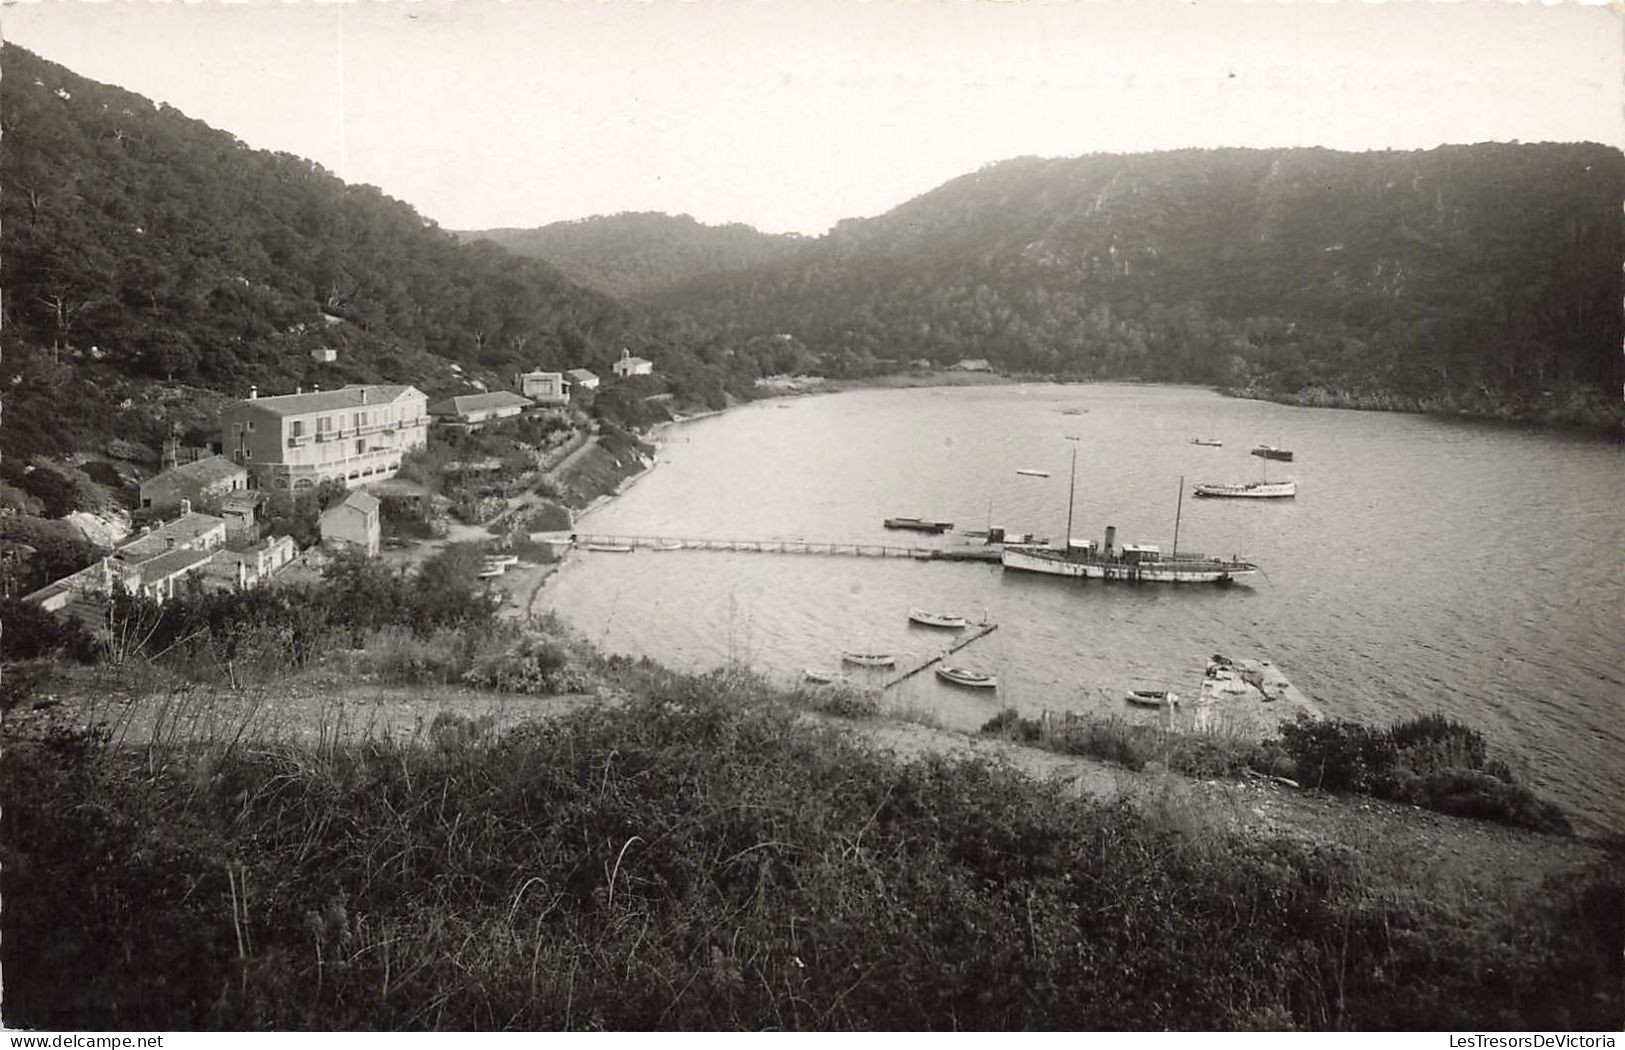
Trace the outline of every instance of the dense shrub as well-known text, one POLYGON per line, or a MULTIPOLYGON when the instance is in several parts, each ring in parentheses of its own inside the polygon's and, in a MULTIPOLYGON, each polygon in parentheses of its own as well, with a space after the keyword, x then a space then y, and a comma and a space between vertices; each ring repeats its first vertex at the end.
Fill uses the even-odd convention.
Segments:
POLYGON ((838 717, 852 719, 867 719, 876 717, 880 711, 878 697, 873 691, 860 689, 846 684, 831 684, 822 686, 815 686, 801 691, 798 695, 801 703, 811 709, 838 717))
POLYGON ((79 620, 58 616, 33 603, 9 598, 0 600, 0 660, 27 660, 46 657, 60 657, 75 660, 87 660, 95 653, 95 642, 79 620))
POLYGON ((86 567, 96 561, 102 552, 71 525, 65 522, 20 515, 0 515, 0 546, 21 555, 12 581, 13 593, 26 594, 86 567))
POLYGON ((535 634, 528 634, 516 639, 498 638, 493 645, 475 656, 471 666, 463 675, 463 680, 473 686, 497 691, 535 695, 553 695, 584 689, 588 679, 572 663, 568 649, 557 639, 535 634))
POLYGON ((1365 793, 1450 814, 1492 820, 1549 831, 1568 831, 1570 823, 1557 807, 1536 797, 1503 762, 1489 758, 1487 745, 1479 732, 1436 713, 1398 723, 1386 730, 1336 720, 1317 722, 1302 718, 1281 728, 1280 741, 1304 785, 1332 791, 1365 793))
POLYGON ((1391 733, 1358 723, 1340 720, 1316 720, 1302 718, 1281 727, 1280 734, 1284 746, 1295 762, 1301 782, 1330 791, 1370 792, 1378 777, 1393 767, 1395 754, 1391 733))

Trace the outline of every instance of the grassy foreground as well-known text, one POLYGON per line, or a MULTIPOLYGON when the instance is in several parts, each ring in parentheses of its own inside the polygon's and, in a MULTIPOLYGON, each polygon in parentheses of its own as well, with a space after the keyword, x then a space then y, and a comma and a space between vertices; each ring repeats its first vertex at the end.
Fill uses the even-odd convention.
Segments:
POLYGON ((76 734, 10 750, 0 772, 7 1025, 69 1028, 596 1029, 1600 1029, 1622 1017, 1621 872, 1600 870, 1519 901, 1450 900, 1399 892, 1355 854, 1166 828, 1128 806, 1085 802, 996 766, 931 759, 901 765, 809 722, 764 686, 745 677, 683 677, 645 668, 631 699, 496 734, 477 722, 445 717, 422 742, 310 747, 228 740, 130 750, 76 734))

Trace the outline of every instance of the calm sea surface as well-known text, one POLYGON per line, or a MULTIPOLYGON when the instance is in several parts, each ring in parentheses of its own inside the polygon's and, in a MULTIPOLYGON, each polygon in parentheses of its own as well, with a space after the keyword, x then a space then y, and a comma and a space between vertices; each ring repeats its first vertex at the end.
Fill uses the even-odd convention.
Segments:
POLYGON ((538 599, 599 646, 698 671, 738 662, 788 681, 810 667, 839 669, 843 649, 929 655, 943 648, 943 635, 905 622, 910 606, 996 619, 1001 628, 950 661, 1001 676, 997 698, 952 688, 923 673, 889 694, 890 702, 972 730, 1002 707, 1123 713, 1122 690, 1138 686, 1194 693, 1210 652, 1273 659, 1326 714, 1377 723, 1436 710, 1482 730, 1546 793, 1595 825, 1625 830, 1625 666, 1625 449, 1581 436, 1393 414, 1307 409, 1225 398, 1199 389, 1113 385, 1039 386, 863 391, 755 405, 669 430, 658 468, 579 524, 582 532, 912 544, 967 542, 883 530, 882 518, 901 514, 955 521, 958 530, 999 525, 1060 540, 1067 518, 1070 435, 1079 438, 1074 535, 1098 539, 1113 524, 1120 540, 1172 547, 1180 476, 1190 482, 1258 479, 1267 465, 1246 451, 1261 441, 1295 450, 1295 463, 1268 463, 1268 477, 1299 480, 1295 501, 1184 500, 1178 548, 1253 559, 1266 573, 1237 588, 1083 583, 1002 571, 996 564, 692 551, 574 554, 538 599), (1191 436, 1222 439, 1222 449, 1189 445, 1191 436), (1050 471, 1048 479, 1017 475, 1017 469, 1050 471))

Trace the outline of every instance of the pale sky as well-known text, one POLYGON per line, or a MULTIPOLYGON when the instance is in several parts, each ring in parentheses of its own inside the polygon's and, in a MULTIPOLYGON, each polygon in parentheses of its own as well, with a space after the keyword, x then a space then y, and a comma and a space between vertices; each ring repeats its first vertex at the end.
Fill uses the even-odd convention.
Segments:
POLYGON ((0 26, 7 39, 82 74, 170 104, 255 146, 307 156, 349 181, 374 184, 450 229, 526 226, 624 211, 686 212, 707 223, 744 222, 772 232, 820 233, 841 218, 878 214, 947 180, 1003 158, 1225 146, 1323 146, 1340 149, 1427 148, 1446 142, 1591 140, 1625 147, 1622 17, 1606 6, 1576 4, 1323 2, 972 0, 413 0, 316 3, 44 0, 4 4, 0 26))

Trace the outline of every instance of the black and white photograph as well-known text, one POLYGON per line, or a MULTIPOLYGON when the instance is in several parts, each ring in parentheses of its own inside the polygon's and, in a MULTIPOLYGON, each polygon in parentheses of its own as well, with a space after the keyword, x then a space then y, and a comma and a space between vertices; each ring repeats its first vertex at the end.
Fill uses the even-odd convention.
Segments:
POLYGON ((1615 1047, 1625 1007, 1625 13, 1610 3, 1165 0, 3 0, 0 57, 0 1022, 13 1046, 203 1047, 202 1033, 560 1033, 1184 1033, 1401 1034, 1423 1046, 1615 1047))

